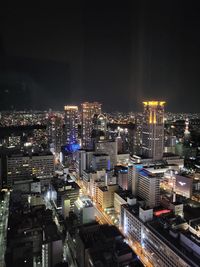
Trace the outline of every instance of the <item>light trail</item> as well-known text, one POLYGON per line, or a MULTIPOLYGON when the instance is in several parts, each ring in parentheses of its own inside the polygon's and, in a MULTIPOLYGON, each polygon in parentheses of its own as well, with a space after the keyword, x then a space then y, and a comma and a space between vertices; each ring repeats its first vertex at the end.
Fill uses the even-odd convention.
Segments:
MULTIPOLYGON (((148 258, 147 252, 143 249, 139 243, 140 242, 132 241, 129 237, 128 239, 122 230, 122 229, 118 227, 119 230, 125 238, 127 238, 128 243, 131 248, 134 252, 139 258, 144 265, 144 266, 149 267, 153 267, 153 265, 148 258)), ((103 210, 99 204, 93 201, 93 205, 95 209, 96 213, 96 215, 101 223, 107 223, 110 225, 114 225, 116 226, 111 219, 103 210)), ((80 187, 83 195, 84 193, 88 195, 88 194, 83 186, 83 182, 80 180, 76 180, 77 183, 80 187)))

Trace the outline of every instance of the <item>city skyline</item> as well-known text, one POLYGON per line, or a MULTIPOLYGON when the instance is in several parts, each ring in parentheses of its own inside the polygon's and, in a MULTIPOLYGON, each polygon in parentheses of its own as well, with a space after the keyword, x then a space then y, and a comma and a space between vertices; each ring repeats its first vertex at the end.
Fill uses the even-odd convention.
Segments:
POLYGON ((174 0, 105 1, 78 0, 65 3, 65 7, 56 3, 22 6, 18 3, 2 7, 0 11, 0 267, 176 267, 199 267, 200 259, 200 111, 199 107, 200 91, 199 63, 200 59, 200 13, 194 1, 174 0))
POLYGON ((97 102, 84 102, 80 107, 66 103, 61 112, 48 111, 44 112, 1 112, 0 151, 0 172, 1 222, 2 228, 0 232, 1 255, 0 260, 2 267, 28 267, 38 266, 53 267, 57 266, 86 267, 100 263, 110 263, 114 266, 122 265, 131 267, 142 266, 164 266, 197 267, 199 259, 199 240, 200 182, 200 158, 199 154, 200 140, 200 116, 185 114, 169 114, 165 117, 165 99, 147 101, 145 98, 142 113, 128 114, 102 114, 102 104, 97 102), (187 254, 182 250, 187 249, 187 254))

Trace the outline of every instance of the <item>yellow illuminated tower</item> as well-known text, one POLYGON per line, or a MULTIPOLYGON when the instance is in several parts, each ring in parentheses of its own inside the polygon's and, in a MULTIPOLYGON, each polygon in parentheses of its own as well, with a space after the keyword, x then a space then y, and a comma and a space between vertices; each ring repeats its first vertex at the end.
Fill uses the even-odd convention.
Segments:
POLYGON ((144 119, 142 129, 142 152, 143 156, 150 158, 154 160, 158 160, 162 159, 163 155, 164 141, 164 111, 165 101, 145 101, 147 102, 143 102, 144 108, 144 119))
POLYGON ((93 127, 93 118, 95 114, 100 114, 101 112, 101 104, 97 102, 91 102, 93 103, 85 102, 81 104, 81 109, 82 129, 82 147, 85 148, 90 148, 91 144, 91 135, 93 127))

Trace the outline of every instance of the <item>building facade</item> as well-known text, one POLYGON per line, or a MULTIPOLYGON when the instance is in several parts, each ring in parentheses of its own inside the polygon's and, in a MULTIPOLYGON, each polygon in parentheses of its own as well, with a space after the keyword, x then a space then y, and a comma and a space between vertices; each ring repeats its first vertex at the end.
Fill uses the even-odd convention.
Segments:
POLYGON ((11 186, 17 181, 25 179, 32 177, 34 177, 42 179, 49 178, 53 177, 54 173, 54 158, 52 154, 35 154, 31 156, 23 155, 15 155, 7 156, 6 162, 7 164, 7 185, 11 186))
POLYGON ((142 155, 148 158, 152 158, 154 160, 158 160, 162 159, 163 155, 164 145, 164 108, 165 102, 163 101, 150 101, 146 102, 143 102, 144 106, 144 119, 142 127, 142 155))
POLYGON ((146 203, 146 205, 152 208, 153 208, 160 205, 160 177, 154 174, 152 174, 144 169, 143 169, 139 171, 138 182, 138 190, 137 195, 143 199, 146 203))
POLYGON ((91 135, 93 128, 93 118, 95 114, 100 114, 101 112, 101 104, 97 102, 89 103, 90 102, 86 102, 81 104, 81 111, 82 129, 82 147, 85 148, 90 148, 91 144, 91 135))
POLYGON ((64 119, 65 126, 64 127, 64 144, 73 144, 77 143, 78 139, 78 106, 72 106, 66 105, 68 106, 64 106, 64 110, 65 114, 64 119))

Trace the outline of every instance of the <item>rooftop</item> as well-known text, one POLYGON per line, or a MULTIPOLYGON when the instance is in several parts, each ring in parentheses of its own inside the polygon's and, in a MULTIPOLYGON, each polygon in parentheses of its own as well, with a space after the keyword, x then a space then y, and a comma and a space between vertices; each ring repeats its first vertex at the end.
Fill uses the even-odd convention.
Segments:
POLYGON ((127 204, 121 205, 126 208, 126 211, 127 209, 130 213, 134 214, 134 216, 138 217, 139 215, 139 210, 140 206, 139 203, 134 204, 136 205, 129 205, 127 204))
POLYGON ((79 185, 75 182, 74 181, 70 181, 66 180, 67 181, 58 178, 54 178, 52 181, 52 184, 55 190, 58 191, 63 188, 63 191, 72 190, 70 189, 78 190, 80 189, 79 185))
POLYGON ((152 178, 154 178, 158 176, 154 174, 153 174, 147 170, 143 168, 144 169, 139 170, 139 174, 145 177, 152 178))
POLYGON ((84 225, 79 228, 79 233, 80 237, 85 245, 86 248, 90 248, 97 245, 97 241, 100 247, 102 244, 104 247, 104 244, 112 240, 112 242, 115 240, 123 240, 124 238, 118 229, 114 226, 105 224, 106 225, 101 225, 94 223, 95 224, 90 224, 84 225))
POLYGON ((76 202, 76 203, 80 208, 84 208, 82 207, 86 208, 93 207, 93 205, 92 201, 89 197, 85 196, 81 196, 81 198, 80 196, 76 202))
POLYGON ((127 198, 130 198, 131 199, 136 197, 132 194, 132 192, 128 190, 124 190, 120 189, 119 191, 115 192, 117 194, 122 198, 125 200, 127 200, 127 198))
POLYGON ((199 266, 199 259, 192 253, 182 246, 178 238, 173 237, 169 232, 169 229, 165 229, 159 221, 155 221, 147 223, 148 227, 152 230, 155 235, 157 236, 173 250, 178 255, 183 259, 191 266, 199 266), (198 265, 194 265, 194 263, 196 264, 198 265))
POLYGON ((109 156, 108 154, 104 153, 96 153, 92 155, 96 157, 109 156))
POLYGON ((52 156, 53 158, 53 154, 49 151, 46 151, 38 153, 30 153, 32 154, 27 153, 23 153, 18 151, 18 154, 17 152, 13 154, 9 154, 8 156, 9 158, 22 157, 28 157, 43 156, 52 156))

